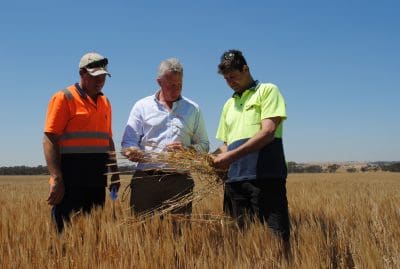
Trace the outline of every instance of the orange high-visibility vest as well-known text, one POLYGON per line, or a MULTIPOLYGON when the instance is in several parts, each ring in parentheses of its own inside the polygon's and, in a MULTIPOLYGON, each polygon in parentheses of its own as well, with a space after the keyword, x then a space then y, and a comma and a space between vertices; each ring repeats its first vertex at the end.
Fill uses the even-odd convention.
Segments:
POLYGON ((68 154, 73 153, 77 154, 92 153, 108 153, 110 149, 109 141, 112 136, 111 125, 111 106, 107 98, 102 95, 98 96, 96 102, 86 94, 78 90, 76 85, 72 85, 65 89, 56 93, 52 98, 49 103, 45 128, 44 132, 54 133, 60 135, 59 145, 61 154, 68 154))

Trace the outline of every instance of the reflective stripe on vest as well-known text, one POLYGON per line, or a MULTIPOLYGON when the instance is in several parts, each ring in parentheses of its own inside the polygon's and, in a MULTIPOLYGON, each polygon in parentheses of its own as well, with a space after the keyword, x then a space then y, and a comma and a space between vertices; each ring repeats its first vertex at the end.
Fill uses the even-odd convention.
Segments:
POLYGON ((69 100, 72 100, 73 96, 71 92, 70 93, 69 89, 65 88, 67 89, 63 89, 62 91, 67 99, 67 100, 71 101, 69 100))
POLYGON ((109 147, 107 146, 63 146, 60 150, 60 154, 81 153, 109 153, 109 147))
POLYGON ((109 139, 109 135, 108 133, 100 132, 70 132, 62 135, 60 139, 62 140, 75 139, 85 138, 104 139, 109 139))

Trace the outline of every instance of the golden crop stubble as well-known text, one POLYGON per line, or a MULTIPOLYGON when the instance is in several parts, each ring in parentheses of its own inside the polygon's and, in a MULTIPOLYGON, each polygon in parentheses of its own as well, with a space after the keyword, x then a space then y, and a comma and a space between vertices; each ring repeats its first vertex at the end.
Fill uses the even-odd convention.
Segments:
MULTIPOLYGON (((50 222, 50 208, 45 201, 48 193, 47 176, 0 177, 0 201, 1 205, 0 222, 0 267, 5 268, 64 268, 107 267, 130 268, 134 266, 142 268, 175 268, 179 265, 194 268, 268 268, 272 267, 287 268, 304 268, 327 267, 346 268, 350 267, 365 268, 400 268, 399 253, 400 233, 398 227, 400 220, 400 173, 372 173, 308 174, 290 174, 287 182, 289 206, 292 226, 292 259, 290 264, 283 258, 279 248, 279 242, 269 230, 258 223, 250 225, 247 232, 240 233, 223 219, 216 219, 222 214, 222 188, 196 203, 192 222, 184 221, 181 236, 176 236, 172 231, 172 223, 168 217, 163 220, 152 218, 134 226, 123 221, 131 218, 128 199, 122 200, 122 195, 115 201, 116 219, 113 218, 111 200, 107 199, 105 208, 96 210, 88 216, 77 216, 73 218, 73 225, 67 228, 64 234, 58 237, 50 222)), ((123 176, 122 189, 128 184, 130 176, 123 176)))

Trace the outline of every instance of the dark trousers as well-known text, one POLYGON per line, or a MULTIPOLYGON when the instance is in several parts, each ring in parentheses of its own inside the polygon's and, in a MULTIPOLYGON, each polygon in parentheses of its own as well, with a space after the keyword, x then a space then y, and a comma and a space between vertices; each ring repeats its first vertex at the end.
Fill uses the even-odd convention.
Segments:
POLYGON ((56 205, 52 207, 52 218, 55 222, 57 227, 58 232, 62 232, 64 228, 64 221, 69 222, 71 213, 81 211, 85 213, 89 213, 93 207, 98 206, 104 207, 105 201, 105 187, 67 187, 66 185, 65 194, 60 204, 56 205))
MULTIPOLYGON (((161 210, 169 207, 168 202, 171 199, 179 204, 179 198, 191 194, 194 186, 194 182, 191 176, 187 174, 171 173, 165 173, 158 171, 152 170, 150 171, 137 171, 134 175, 131 182, 131 191, 130 204, 132 208, 132 212, 137 215, 150 212, 156 210, 161 210)), ((172 210, 171 213, 176 214, 191 214, 192 210, 192 203, 190 202, 172 210)))
POLYGON ((225 184, 224 193, 224 212, 228 215, 236 219, 239 227, 243 229, 245 225, 245 218, 247 217, 251 220, 257 218, 263 223, 267 223, 268 227, 278 234, 285 241, 289 241, 290 235, 290 227, 288 209, 288 203, 286 193, 286 181, 282 179, 262 179, 258 180, 253 180, 228 183, 225 184))

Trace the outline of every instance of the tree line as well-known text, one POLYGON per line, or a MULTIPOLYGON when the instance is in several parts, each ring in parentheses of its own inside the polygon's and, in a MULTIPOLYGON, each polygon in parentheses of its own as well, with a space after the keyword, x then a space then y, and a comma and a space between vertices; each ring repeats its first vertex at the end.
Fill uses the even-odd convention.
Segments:
MULTIPOLYGON (((339 164, 332 164, 325 166, 314 164, 302 164, 294 162, 287 162, 288 173, 335 173, 338 169, 343 166, 339 164)), ((363 166, 359 169, 355 167, 350 165, 346 165, 344 169, 347 173, 362 172, 375 172, 379 171, 396 172, 400 172, 400 162, 375 162, 363 166)))
MULTIPOLYGON (((318 165, 314 164, 310 165, 293 162, 287 162, 288 173, 335 173, 342 166, 338 164, 331 164, 327 166, 318 165)), ((48 175, 47 166, 39 165, 34 167, 28 166, 16 166, 0 167, 0 175, 48 175)), ((354 167, 346 167, 345 171, 350 173, 357 172, 372 172, 381 171, 396 172, 400 172, 400 162, 375 162, 377 163, 368 164, 358 169, 354 167)), ((132 166, 120 166, 119 169, 122 174, 130 174, 132 171, 132 166)))

